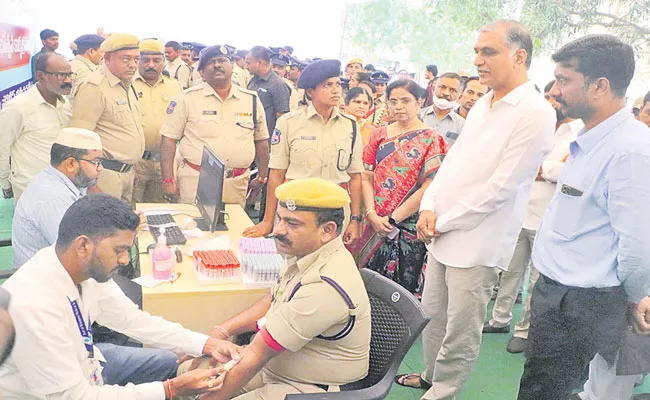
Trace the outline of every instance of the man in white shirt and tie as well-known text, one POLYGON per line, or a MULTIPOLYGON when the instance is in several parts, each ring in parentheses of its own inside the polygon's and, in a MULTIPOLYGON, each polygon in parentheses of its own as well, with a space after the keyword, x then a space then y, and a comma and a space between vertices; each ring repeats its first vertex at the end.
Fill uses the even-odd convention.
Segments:
POLYGON ((481 30, 475 46, 475 62, 481 83, 493 89, 477 102, 466 120, 463 132, 446 158, 432 183, 423 196, 417 228, 419 237, 427 243, 429 252, 422 303, 431 321, 422 333, 426 368, 421 375, 402 378, 402 382, 410 386, 429 387, 422 400, 452 400, 464 385, 479 354, 483 325, 492 288, 496 282, 499 269, 507 270, 523 220, 531 185, 545 156, 549 151, 556 120, 554 110, 528 79, 527 73, 532 57, 532 41, 528 30, 516 21, 503 20, 489 24, 481 30))

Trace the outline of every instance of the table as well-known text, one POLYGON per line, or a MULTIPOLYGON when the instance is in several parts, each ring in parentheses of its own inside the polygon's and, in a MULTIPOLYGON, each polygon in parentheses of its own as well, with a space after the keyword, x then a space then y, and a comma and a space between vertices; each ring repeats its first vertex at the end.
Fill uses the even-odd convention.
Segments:
MULTIPOLYGON (((143 303, 143 310, 153 315, 160 316, 170 321, 180 323, 186 328, 199 332, 206 333, 215 325, 237 314, 251 306, 270 292, 269 287, 249 286, 242 284, 200 285, 193 269, 192 258, 187 255, 186 247, 207 239, 224 234, 229 235, 234 245, 238 243, 243 230, 253 224, 240 205, 226 205, 228 231, 209 233, 201 238, 188 238, 186 246, 180 246, 183 252, 183 263, 176 263, 175 272, 181 272, 181 277, 173 283, 163 283, 153 288, 142 287, 143 303)), ((153 204, 144 203, 135 205, 138 211, 157 210, 166 211, 172 214, 180 227, 188 216, 173 213, 183 213, 198 217, 201 215, 195 205, 183 204, 153 204)), ((147 246, 154 242, 150 231, 141 231, 138 236, 138 244, 141 253, 146 252, 147 246)), ((140 254, 141 275, 152 274, 152 263, 150 254, 140 254)))

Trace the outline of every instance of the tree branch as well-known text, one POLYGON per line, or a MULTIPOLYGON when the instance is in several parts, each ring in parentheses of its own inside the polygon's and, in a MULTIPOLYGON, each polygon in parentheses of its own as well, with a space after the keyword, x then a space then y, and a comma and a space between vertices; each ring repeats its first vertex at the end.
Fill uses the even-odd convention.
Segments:
POLYGON ((613 14, 597 11, 588 11, 590 12, 569 9, 561 4, 561 0, 557 0, 556 3, 560 9, 568 14, 577 16, 585 19, 597 16, 611 19, 612 22, 598 21, 589 20, 590 25, 597 25, 605 27, 623 27, 628 26, 634 29, 640 34, 644 36, 650 36, 650 29, 626 19, 613 14))

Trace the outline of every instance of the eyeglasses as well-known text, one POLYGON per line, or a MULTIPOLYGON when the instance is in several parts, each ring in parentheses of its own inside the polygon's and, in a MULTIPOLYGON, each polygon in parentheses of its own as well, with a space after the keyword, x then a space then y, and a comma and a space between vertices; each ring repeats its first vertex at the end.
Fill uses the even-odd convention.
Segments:
POLYGON ((95 165, 96 168, 99 168, 102 164, 104 160, 101 158, 96 159, 92 160, 82 159, 84 158, 79 158, 78 161, 84 161, 95 165))
POLYGON ((41 71, 42 73, 55 76, 58 80, 63 80, 66 78, 76 79, 77 74, 73 72, 63 73, 65 72, 55 72, 45 71, 41 71))
POLYGON ((415 99, 409 98, 403 98, 399 99, 389 99, 387 102, 389 106, 394 107, 400 104, 407 106, 415 102, 415 99))

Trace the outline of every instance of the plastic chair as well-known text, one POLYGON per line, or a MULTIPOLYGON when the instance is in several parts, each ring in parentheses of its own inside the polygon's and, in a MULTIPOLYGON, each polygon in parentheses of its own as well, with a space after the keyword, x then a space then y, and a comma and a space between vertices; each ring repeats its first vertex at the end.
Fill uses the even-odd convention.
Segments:
POLYGON ((341 392, 333 393, 292 394, 286 395, 285 400, 368 400, 383 399, 388 395, 398 369, 404 357, 430 319, 424 312, 418 300, 409 292, 401 286, 394 282, 371 270, 362 268, 361 272, 370 300, 372 321, 370 351, 370 362, 368 375, 362 380, 342 386, 341 392))

